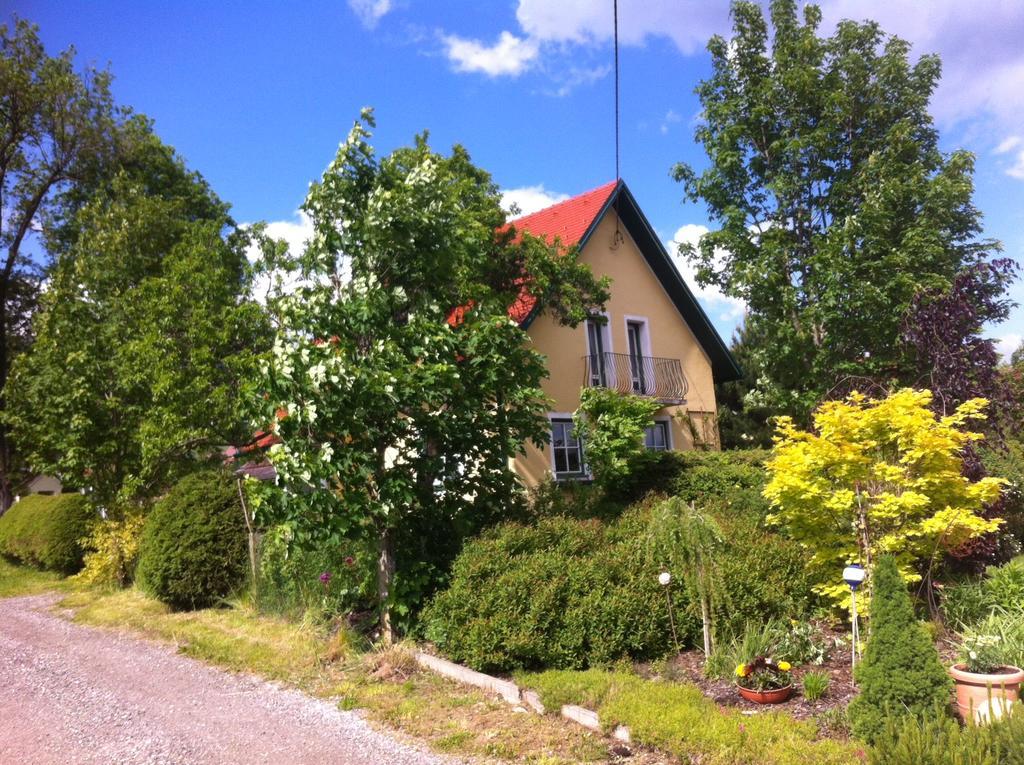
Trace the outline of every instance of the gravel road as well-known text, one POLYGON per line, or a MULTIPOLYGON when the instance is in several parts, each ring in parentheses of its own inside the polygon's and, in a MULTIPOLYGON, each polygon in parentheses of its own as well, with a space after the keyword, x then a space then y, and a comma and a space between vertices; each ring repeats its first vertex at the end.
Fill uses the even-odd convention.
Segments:
POLYGON ((287 765, 429 765, 455 762, 418 749, 372 729, 357 712, 341 711, 333 704, 247 676, 228 673, 179 655, 169 647, 71 623, 48 611, 57 597, 48 595, 0 600, 0 765, 110 765, 115 764, 190 765, 232 763, 269 763, 287 765))

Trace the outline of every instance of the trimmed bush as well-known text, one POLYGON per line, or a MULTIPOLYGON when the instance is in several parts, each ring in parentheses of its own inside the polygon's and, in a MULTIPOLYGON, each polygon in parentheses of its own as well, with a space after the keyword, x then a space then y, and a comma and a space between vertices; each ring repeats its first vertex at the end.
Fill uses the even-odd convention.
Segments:
POLYGON ((97 517, 83 496, 77 494, 45 495, 34 494, 24 498, 10 508, 0 519, 0 553, 23 563, 69 575, 81 570, 84 552, 80 540, 87 535, 90 523, 97 517))
POLYGON ((907 715, 926 715, 950 705, 952 682, 941 662, 932 640, 916 619, 912 602, 893 558, 886 555, 875 565, 871 585, 871 632, 864 658, 855 671, 860 692, 849 705, 851 724, 854 734, 870 743, 881 735, 888 720, 907 715))
POLYGON ((228 474, 217 471, 203 471, 182 479, 165 498, 156 503, 147 520, 140 545, 137 579, 143 590, 178 610, 203 608, 213 605, 227 596, 244 581, 247 567, 246 527, 235 484, 228 474))
MULTIPOLYGON (((543 668, 581 668, 606 665, 624 657, 642 661, 665 655, 674 649, 664 589, 657 582, 660 569, 646 550, 651 509, 660 498, 652 496, 609 525, 595 519, 546 518, 531 527, 507 523, 468 543, 454 565, 450 586, 435 597, 422 616, 424 632, 447 656, 483 671, 543 668)), ((795 545, 763 532, 746 529, 734 539, 727 535, 720 562, 724 596, 716 611, 716 623, 730 629, 746 621, 798 616, 807 610, 809 586, 804 575, 802 553, 795 545)), ((699 605, 689 600, 679 572, 669 591, 681 644, 696 645, 700 638, 699 605)))
MULTIPOLYGON (((657 581, 657 570, 647 564, 642 545, 643 533, 623 533, 620 539, 599 520, 543 519, 534 528, 511 523, 493 530, 468 544, 455 563, 450 587, 434 599, 422 615, 426 636, 452 658, 484 671, 554 667, 579 668, 610 663, 621 657, 650 658, 666 653, 672 641, 664 592, 657 581)), ((683 618, 688 609, 681 589, 673 588, 674 606, 682 623, 677 625, 682 637, 692 638, 698 630, 695 620, 683 618)))

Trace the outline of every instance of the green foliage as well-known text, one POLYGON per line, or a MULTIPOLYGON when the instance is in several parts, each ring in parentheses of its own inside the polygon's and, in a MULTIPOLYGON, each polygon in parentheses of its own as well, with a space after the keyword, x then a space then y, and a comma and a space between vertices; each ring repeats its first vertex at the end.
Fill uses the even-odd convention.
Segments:
MULTIPOLYGON (((662 500, 654 495, 612 522, 545 517, 531 527, 511 523, 491 530, 469 543, 455 561, 450 586, 436 596, 423 615, 425 635, 450 657, 480 669, 503 670, 519 668, 560 667, 578 668, 606 664, 623 656, 644 660, 667 654, 673 647, 664 588, 657 583, 660 566, 647 551, 652 512, 662 500)), ((725 544, 716 563, 721 575, 722 600, 715 602, 713 617, 726 636, 745 623, 800 615, 807 610, 810 591, 799 546, 748 524, 741 527, 734 521, 725 526, 725 544)), ((681 642, 692 646, 700 634, 700 607, 680 573, 669 590, 681 642)))
POLYGON ((138 558, 145 517, 140 511, 129 511, 120 519, 97 520, 88 535, 81 542, 86 551, 83 570, 74 577, 85 584, 113 587, 124 587, 133 581, 138 558))
POLYGON ((249 298, 250 282, 246 253, 252 234, 234 228, 226 207, 170 148, 150 134, 136 137, 147 149, 139 158, 152 166, 122 169, 82 201, 72 223, 65 228, 66 246, 54 264, 34 327, 37 339, 31 349, 18 357, 9 383, 8 418, 14 435, 35 468, 68 477, 76 485, 89 487, 96 502, 106 507, 156 495, 224 444, 247 442, 252 433, 242 416, 241 384, 254 374, 257 353, 268 345, 265 311, 249 298))
MULTIPOLYGON (((582 667, 608 664, 624 656, 642 659, 659 656, 670 650, 671 636, 664 591, 657 582, 658 569, 646 563, 641 534, 623 533, 623 528, 608 529, 599 522, 553 518, 540 521, 535 528, 506 524, 467 544, 455 563, 449 588, 438 595, 423 613, 424 634, 448 656, 482 671, 551 667, 582 667)), ((681 589, 672 589, 677 613, 687 611, 681 589)), ((684 637, 695 634, 696 626, 692 620, 678 626, 684 637)))
POLYGON ((66 494, 50 496, 34 494, 23 498, 0 518, 0 553, 21 562, 67 575, 77 572, 82 566, 84 553, 81 542, 96 516, 83 496, 76 494, 66 494))
POLYGON ((716 609, 721 610, 720 600, 724 594, 718 562, 724 543, 722 531, 714 519, 678 498, 672 498, 660 503, 653 510, 649 527, 647 550, 652 562, 680 579, 690 599, 698 604, 703 631, 705 657, 710 655, 714 646, 714 614, 716 609))
POLYGON ((757 376, 754 390, 744 392, 744 404, 756 412, 785 412, 803 419, 823 394, 849 375, 889 378, 909 373, 914 350, 899 342, 903 317, 918 291, 948 288, 957 271, 985 259, 999 245, 978 238, 982 221, 972 202, 974 159, 967 151, 943 152, 928 107, 942 69, 937 55, 922 55, 912 64, 909 43, 883 32, 875 22, 842 21, 828 37, 818 36, 822 10, 813 4, 799 9, 795 0, 775 0, 769 5, 770 26, 760 3, 738 2, 732 5, 732 39, 713 36, 708 44, 713 73, 697 87, 704 117, 695 134, 709 157, 708 167, 700 173, 681 163, 674 172, 690 200, 705 202, 718 228, 703 236, 696 248, 684 247, 701 284, 713 284, 749 305, 748 330, 757 340, 750 369, 757 376))
POLYGON ((820 665, 824 663, 836 641, 832 645, 818 637, 814 625, 807 621, 793 620, 780 641, 776 647, 775 654, 778 658, 787 660, 795 664, 809 664, 820 665))
POLYGON ((812 671, 806 673, 801 680, 804 697, 810 701, 815 701, 823 697, 828 689, 830 681, 830 676, 828 672, 822 671, 812 671))
POLYGON ((887 719, 909 715, 926 714, 949 704, 952 684, 932 641, 916 619, 911 600, 894 558, 885 555, 876 565, 873 573, 871 630, 864 658, 855 671, 860 690, 849 706, 853 733, 870 743, 882 733, 887 719))
POLYGON ((303 204, 315 231, 304 254, 292 258, 280 242, 266 250, 265 266, 275 287, 267 300, 278 329, 271 357, 250 399, 254 421, 269 423, 282 440, 269 451, 283 488, 280 500, 259 507, 263 524, 290 523, 298 544, 333 545, 358 537, 377 545, 381 558, 378 597, 384 635, 392 635, 392 615, 410 611, 444 572, 443 560, 477 524, 472 517, 491 517, 520 498, 519 484, 507 465, 526 439, 542 443, 549 437, 542 383, 546 365, 507 312, 525 287, 538 299, 537 308, 572 326, 585 319, 607 299, 607 280, 596 280, 575 252, 508 229, 496 183, 457 145, 447 157, 431 150, 426 135, 380 159, 370 144, 373 114, 366 109, 303 204), (407 566, 403 590, 400 536, 411 539, 414 529, 421 545, 443 547, 444 557, 430 556, 428 570, 407 566), (285 284, 286 276, 305 275, 297 286, 285 284))
POLYGON ((705 673, 710 677, 718 679, 733 679, 735 669, 741 664, 745 664, 758 656, 772 656, 786 633, 781 621, 776 619, 749 621, 730 641, 720 646, 705 667, 705 673))
POLYGON ((173 608, 181 610, 203 608, 216 604, 243 583, 247 567, 246 529, 236 485, 229 474, 211 470, 189 475, 177 483, 166 497, 155 504, 147 519, 140 546, 137 579, 142 589, 173 608))
POLYGON ((1014 713, 1002 720, 986 725, 968 725, 964 728, 937 709, 932 715, 900 717, 890 722, 869 752, 868 761, 871 765, 1024 765, 1024 712, 1018 703, 1014 713))
POLYGON ((987 568, 983 578, 976 580, 970 580, 948 586, 945 591, 942 608, 947 622, 958 629, 983 619, 994 611, 1024 609, 1024 555, 1001 566, 987 568))
POLYGON ((609 729, 617 725, 628 725, 633 741, 671 753, 683 762, 698 762, 710 765, 799 765, 812 762, 821 765, 851 765, 858 761, 855 744, 818 738, 818 730, 813 722, 795 720, 784 712, 769 711, 753 716, 742 715, 739 710, 721 708, 691 684, 648 681, 627 673, 550 671, 545 673, 516 676, 522 686, 537 690, 546 708, 555 709, 564 703, 580 704, 596 710, 603 725, 609 729))
POLYGON ((644 445, 644 430, 654 424, 654 414, 662 407, 659 402, 649 397, 620 393, 610 388, 586 387, 580 391, 580 405, 573 418, 576 431, 585 444, 587 465, 592 469, 596 482, 606 485, 612 485, 632 472, 636 463, 648 452, 644 445))
POLYGON ((354 544, 332 548, 312 548, 294 545, 294 534, 288 525, 271 527, 262 537, 259 555, 259 578, 256 590, 257 601, 262 611, 294 617, 310 616, 317 620, 363 608, 372 601, 372 572, 375 562, 374 551, 354 544), (326 582, 321 579, 325 573, 329 575, 326 582))
POLYGON ((13 498, 13 486, 25 468, 24 455, 17 452, 5 416, 8 377, 13 362, 32 342, 32 320, 42 288, 44 259, 39 257, 34 239, 41 225, 45 234, 70 216, 67 200, 76 187, 87 183, 108 164, 118 142, 119 126, 126 112, 115 108, 110 90, 111 74, 88 66, 76 72, 73 47, 54 57, 46 53, 36 26, 15 16, 13 27, 0 24, 0 132, 4 135, 0 163, 0 249, 0 452, 0 513, 6 510, 13 498))
POLYGON ((530 489, 527 503, 517 515, 518 507, 512 508, 508 514, 508 520, 524 522, 561 516, 582 520, 594 518, 611 522, 623 513, 626 505, 609 496, 605 488, 595 484, 576 481, 558 481, 548 478, 530 489))
POLYGON ((1024 604, 1018 604, 1016 608, 1009 610, 998 610, 990 614, 984 619, 965 630, 960 658, 967 664, 970 671, 986 672, 1000 666, 1024 667, 1024 604))

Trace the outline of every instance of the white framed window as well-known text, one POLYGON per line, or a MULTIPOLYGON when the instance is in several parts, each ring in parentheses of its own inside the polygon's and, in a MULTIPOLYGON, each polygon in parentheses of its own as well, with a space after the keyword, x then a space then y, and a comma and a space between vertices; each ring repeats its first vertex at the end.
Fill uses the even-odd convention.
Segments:
POLYGON ((588 371, 587 384, 591 387, 609 387, 612 370, 608 354, 612 353, 612 345, 610 321, 609 314, 605 313, 595 317, 585 320, 585 328, 588 362, 588 371))
POLYGON ((654 371, 651 356, 649 330, 649 323, 647 317, 627 315, 624 319, 628 361, 631 381, 631 389, 633 393, 645 395, 653 391, 654 371))
POLYGON ((556 480, 579 478, 589 478, 584 459, 582 440, 577 437, 571 416, 563 415, 550 415, 551 436, 552 468, 556 480))
POLYGON ((671 433, 668 419, 655 420, 654 424, 646 429, 644 435, 644 442, 646 449, 653 451, 667 451, 671 450, 671 433))

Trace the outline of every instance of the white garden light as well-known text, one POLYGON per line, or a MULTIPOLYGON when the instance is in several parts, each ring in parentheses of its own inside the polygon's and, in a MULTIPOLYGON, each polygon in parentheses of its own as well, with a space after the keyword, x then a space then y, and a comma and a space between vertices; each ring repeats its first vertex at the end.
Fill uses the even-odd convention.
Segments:
POLYGON ((843 569, 843 578, 851 590, 851 613, 852 635, 851 666, 855 667, 858 658, 859 628, 856 601, 856 591, 865 579, 866 573, 862 566, 858 564, 851 564, 843 569))
POLYGON ((666 571, 659 574, 658 578, 659 584, 663 586, 668 586, 671 582, 671 574, 666 571))

